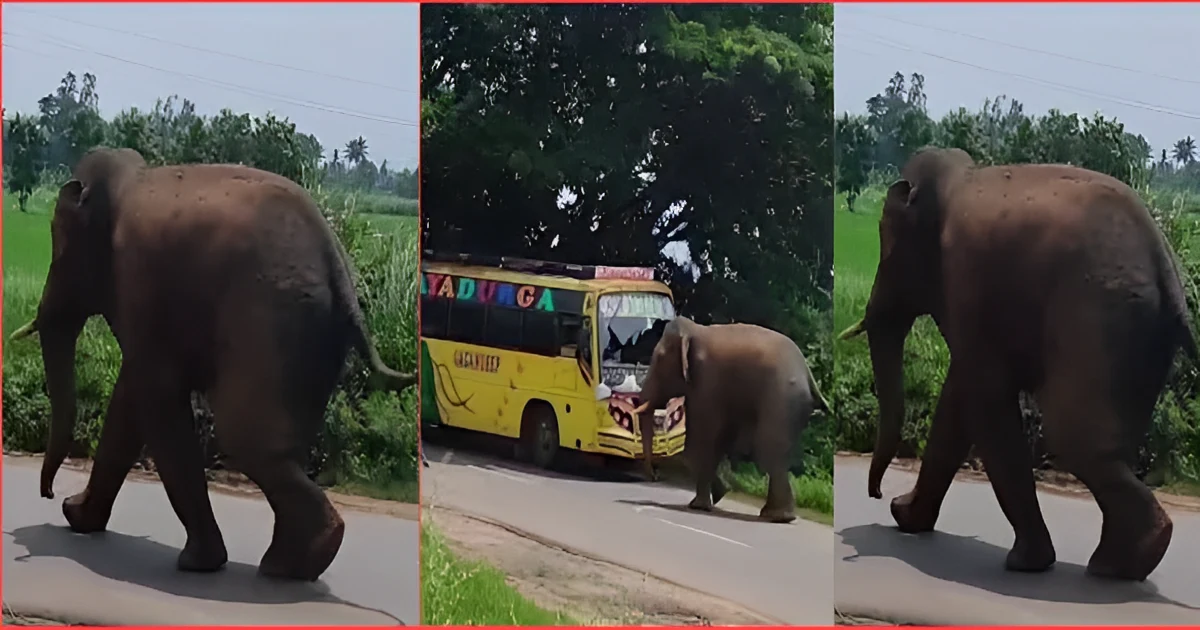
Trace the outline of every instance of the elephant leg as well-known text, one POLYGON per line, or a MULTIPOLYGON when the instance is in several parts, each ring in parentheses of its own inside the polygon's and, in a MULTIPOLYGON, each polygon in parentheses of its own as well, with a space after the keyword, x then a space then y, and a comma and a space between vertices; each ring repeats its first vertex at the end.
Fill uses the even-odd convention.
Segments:
POLYGON ((104 531, 110 518, 113 505, 129 471, 137 459, 144 444, 135 414, 127 372, 123 368, 117 379, 107 408, 105 420, 87 486, 82 492, 64 500, 62 510, 72 530, 78 533, 88 533, 104 531))
POLYGON ((789 523, 796 519, 796 500, 788 473, 789 458, 792 442, 787 439, 787 431, 795 414, 806 413, 795 405, 781 405, 768 405, 762 413, 756 426, 754 450, 759 468, 768 475, 768 485, 766 501, 760 512, 760 518, 773 523, 789 523))
POLYGON ((345 529, 344 522, 324 493, 306 474, 298 462, 291 458, 276 458, 256 459, 244 466, 244 471, 263 491, 275 514, 275 522, 271 544, 259 562, 259 572, 265 576, 310 581, 315 581, 332 563, 342 543, 345 529))
POLYGON ((714 474, 712 484, 711 497, 714 507, 727 494, 729 489, 720 478, 719 474, 714 474))
POLYGON ((187 541, 177 560, 178 568, 185 571, 208 572, 219 570, 226 564, 228 557, 222 534, 216 521, 208 493, 202 449, 194 430, 189 391, 176 381, 171 382, 162 375, 161 373, 142 391, 141 397, 150 403, 140 408, 139 415, 150 452, 173 509, 187 532, 187 541))
POLYGON ((956 371, 953 363, 949 369, 938 400, 917 480, 912 490, 892 500, 891 513, 900 530, 907 533, 919 533, 932 531, 935 526, 946 494, 969 451, 971 444, 970 436, 965 420, 956 408, 956 371))
POLYGON ((965 392, 959 401, 963 414, 968 414, 975 443, 979 448, 988 477, 1001 508, 1014 530, 1015 542, 1006 559, 1006 568, 1013 571, 1040 572, 1048 569, 1056 562, 1056 554, 1038 502, 1031 453, 1022 431, 1018 390, 1008 386, 1000 370, 963 372, 961 381, 956 381, 956 390, 965 392))
MULTIPOLYGON (((689 467, 695 481, 696 495, 687 506, 692 509, 702 511, 709 511, 713 509, 718 489, 724 490, 724 485, 717 477, 717 466, 719 459, 716 455, 716 446, 714 436, 706 435, 702 437, 698 432, 695 436, 689 429, 689 437, 691 441, 685 449, 685 454, 689 462, 689 467)), ((722 490, 720 497, 724 494, 722 490)))
POLYGON ((247 475, 263 492, 274 513, 274 524, 271 543, 259 562, 259 573, 265 576, 314 582, 332 563, 342 543, 345 527, 344 522, 321 488, 308 478, 301 464, 306 453, 307 435, 325 408, 309 404, 317 397, 315 392, 296 392, 291 405, 287 403, 288 396, 279 393, 276 376, 268 372, 249 376, 245 369, 228 369, 228 376, 215 390, 212 398, 218 438, 235 468, 247 475))
POLYGON ((1078 394, 1073 395, 1062 386, 1045 392, 1046 404, 1042 404, 1043 424, 1049 449, 1056 454, 1059 464, 1078 478, 1093 494, 1103 515, 1100 541, 1089 561, 1087 571, 1093 575, 1116 579, 1142 581, 1156 569, 1164 556, 1172 538, 1173 523, 1150 489, 1136 477, 1128 461, 1131 449, 1119 416, 1122 411, 1137 412, 1148 424, 1153 404, 1127 405, 1100 392, 1111 390, 1077 387, 1078 394), (1091 437, 1078 435, 1078 431, 1085 420, 1091 437))

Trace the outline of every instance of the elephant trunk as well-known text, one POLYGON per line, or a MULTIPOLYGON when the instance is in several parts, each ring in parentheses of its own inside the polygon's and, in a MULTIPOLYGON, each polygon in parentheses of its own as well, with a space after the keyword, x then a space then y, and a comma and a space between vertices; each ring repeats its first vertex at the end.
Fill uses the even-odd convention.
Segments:
POLYGON ((653 454, 654 420, 655 412, 652 408, 638 414, 638 416, 644 460, 644 465, 647 477, 654 479, 655 475, 653 467, 653 454))
POLYGON ((77 412, 75 365, 77 339, 80 331, 76 329, 61 332, 42 331, 41 336, 41 346, 51 410, 50 433, 41 472, 41 497, 54 498, 53 482, 59 468, 65 459, 73 440, 73 433, 77 412))
POLYGON ((912 323, 908 321, 905 325, 882 330, 873 326, 868 338, 880 413, 875 446, 869 472, 868 485, 869 496, 877 499, 882 498, 881 482, 886 470, 895 456, 899 446, 905 412, 904 393, 903 352, 904 344, 912 323))

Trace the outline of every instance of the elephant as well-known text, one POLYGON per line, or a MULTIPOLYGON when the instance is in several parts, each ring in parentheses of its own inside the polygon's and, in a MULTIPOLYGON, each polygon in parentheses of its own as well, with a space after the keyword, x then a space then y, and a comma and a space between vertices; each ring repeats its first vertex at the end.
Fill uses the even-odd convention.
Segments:
POLYGON ((306 190, 286 178, 249 167, 229 165, 149 166, 136 150, 97 148, 84 154, 59 192, 51 223, 52 258, 35 318, 12 334, 13 340, 36 334, 40 341, 51 411, 49 437, 40 477, 41 497, 54 498, 53 482, 71 444, 76 412, 74 365, 78 337, 90 316, 103 316, 123 355, 85 490, 62 501, 62 511, 73 532, 104 532, 125 477, 145 447, 155 463, 172 506, 188 537, 176 561, 179 570, 201 572, 219 571, 227 562, 227 551, 209 499, 201 449, 192 424, 191 393, 203 393, 214 413, 215 430, 230 465, 261 487, 276 516, 272 540, 259 565, 260 575, 313 582, 330 566, 342 543, 345 524, 322 490, 305 473, 303 463, 352 346, 366 359, 378 385, 401 391, 416 380, 383 364, 371 339, 354 287, 354 270, 342 246, 306 190))
POLYGON ((770 329, 748 324, 702 325, 680 315, 667 324, 653 351, 650 367, 639 394, 640 405, 636 409, 641 435, 646 476, 656 479, 652 459, 655 411, 664 408, 669 400, 683 395, 687 421, 684 454, 695 480, 696 494, 688 508, 709 512, 728 491, 717 475, 717 468, 723 457, 740 460, 752 451, 756 462, 769 477, 766 503, 760 511, 760 519, 776 523, 789 523, 796 519, 794 493, 788 479, 789 457, 801 431, 807 426, 814 410, 829 413, 829 406, 819 390, 803 354, 791 338, 770 329))
POLYGON ((903 350, 906 338, 918 316, 930 315, 948 346, 950 358, 915 487, 889 504, 901 532, 932 532, 950 484, 973 445, 978 451, 1000 505, 1016 536, 1004 565, 1011 571, 1044 572, 1057 557, 1037 499, 1031 452, 1023 438, 1019 396, 1031 394, 1042 413, 1042 434, 1057 463, 1088 487, 1103 512, 1102 534, 1087 567, 1091 575, 1134 581, 1144 580, 1162 560, 1172 536, 1172 520, 1132 469, 1138 442, 1144 437, 1178 349, 1195 359, 1197 348, 1174 253, 1136 192, 1115 178, 1078 167, 1052 164, 979 166, 962 150, 925 148, 912 156, 886 194, 879 228, 880 256, 863 318, 840 335, 844 340, 866 332, 879 405, 879 424, 868 479, 868 496, 881 499, 880 482, 898 448, 904 416, 903 350))

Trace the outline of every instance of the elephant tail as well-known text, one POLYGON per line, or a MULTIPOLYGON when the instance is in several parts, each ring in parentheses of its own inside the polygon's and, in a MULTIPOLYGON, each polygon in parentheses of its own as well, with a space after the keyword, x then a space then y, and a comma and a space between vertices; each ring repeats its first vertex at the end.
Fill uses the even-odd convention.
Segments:
POLYGON ((417 375, 402 373, 386 365, 383 361, 370 334, 365 315, 360 304, 356 288, 356 276, 352 261, 338 238, 326 221, 321 220, 334 247, 332 263, 334 290, 337 302, 342 306, 344 314, 348 317, 352 335, 352 343, 356 351, 362 356, 377 379, 377 383, 381 388, 397 392, 401 392, 417 383, 417 375))
POLYGON ((832 414, 832 408, 819 389, 817 382, 810 368, 806 362, 806 369, 809 387, 813 397, 814 405, 814 409, 820 411, 827 416, 832 414))

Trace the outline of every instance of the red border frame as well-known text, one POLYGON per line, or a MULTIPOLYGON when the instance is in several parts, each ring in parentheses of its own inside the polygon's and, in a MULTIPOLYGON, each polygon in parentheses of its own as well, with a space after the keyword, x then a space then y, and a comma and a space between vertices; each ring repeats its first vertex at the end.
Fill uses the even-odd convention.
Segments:
MULTIPOLYGON (((119 626, 111 629, 117 628, 167 630, 173 628, 204 628, 213 630, 247 628, 259 628, 263 626, 119 626)), ((399 3, 482 3, 487 0, 355 0, 360 2, 399 3)), ((583 3, 589 0, 506 0, 506 3, 543 3, 550 4, 583 3)), ((24 4, 46 4, 76 2, 80 0, 4 0, 5 3, 24 4)), ((824 628, 829 626, 759 626, 764 630, 778 630, 806 628, 824 628)), ((423 223, 419 209, 417 242, 418 252, 423 251, 423 223)), ((955 630, 994 630, 1006 626, 955 626, 955 630)), ((1024 628, 1040 630, 1048 630, 1052 628, 1076 628, 1082 626, 1009 626, 1009 628, 1024 628)), ((304 2, 326 2, 330 0, 257 0, 263 2, 283 3, 304 2)), ((843 2, 864 3, 868 2, 885 3, 899 3, 899 0, 839 0, 843 2)), ((970 3, 982 3, 962 0, 914 0, 920 3, 940 3, 947 2, 970 3)), ((1107 3, 1122 2, 1127 0, 1057 0, 1061 2, 1084 3, 1100 1, 1107 3)), ((122 0, 122 2, 144 2, 149 3, 180 2, 185 0, 122 0)), ((302 626, 310 630, 332 630, 346 627, 336 626, 302 626)), ((203 3, 240 3, 246 0, 194 0, 203 3)), ((728 0, 682 0, 691 3, 729 3, 728 0)), ((1044 3, 1046 0, 1002 0, 1007 3, 1044 3)), ((1111 630, 1135 630, 1146 626, 1112 626, 1111 630)), ((662 627, 666 630, 686 630, 688 626, 662 627)), ((504 626, 492 626, 509 630, 532 627, 504 626)), ((418 169, 423 166, 422 154, 418 147, 418 169)), ((422 509, 418 503, 418 523, 423 522, 422 509)), ((1188 3, 1196 0, 1164 0, 1173 3, 1188 3)), ((770 3, 785 3, 787 0, 761 0, 770 3)), ((0 357, 3 356, 4 339, 0 339, 0 357)), ((417 309, 417 328, 420 329, 420 309, 417 309)), ((3 407, 0 401, 0 427, 3 420, 3 407)), ((624 0, 628 2, 655 2, 655 0, 624 0)), ((418 197, 420 197, 421 179, 418 171, 418 197)), ((620 626, 588 627, 591 628, 629 628, 620 626)), ((0 212, 0 234, 3 230, 3 216, 0 212)), ((0 296, 3 291, 3 278, 0 274, 0 296)), ((470 626, 442 626, 446 628, 470 628, 470 626)), ((418 387, 418 415, 420 408, 420 388, 418 387)), ((814 0, 820 3, 830 3, 832 0, 814 0)), ((3 388, 3 376, 0 372, 0 388, 3 388)), ((420 440, 420 425, 418 416, 418 440, 420 440)), ((0 465, 0 481, 3 477, 3 467, 0 465)), ((0 567, 0 583, 4 579, 0 567)), ((100 3, 93 0, 83 0, 89 3, 100 3)), ((0 303, 0 318, 4 307, 0 303)), ((418 555, 421 544, 418 537, 418 555)), ((616 3, 609 0, 599 0, 603 2, 616 3)), ((420 63, 420 50, 418 50, 418 63, 420 63)), ((0 242, 0 258, 3 247, 0 242)), ((420 351, 418 335, 418 355, 420 351)), ((884 626, 864 626, 869 627, 888 627, 884 626)), ((284 629, 289 626, 277 626, 284 629)))

